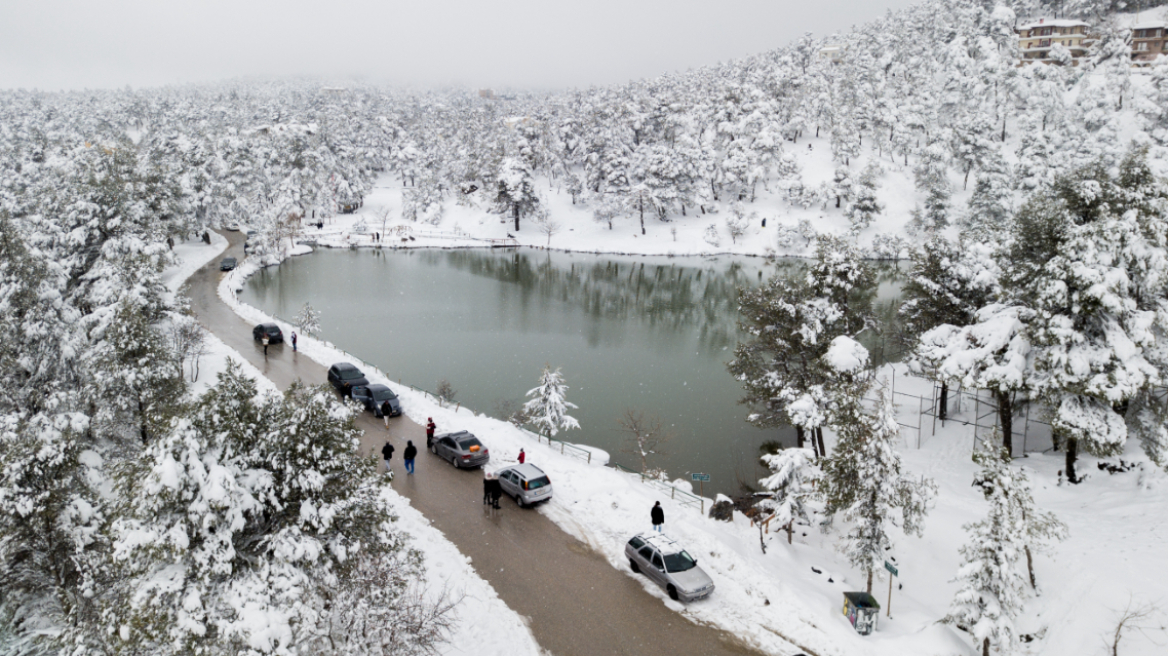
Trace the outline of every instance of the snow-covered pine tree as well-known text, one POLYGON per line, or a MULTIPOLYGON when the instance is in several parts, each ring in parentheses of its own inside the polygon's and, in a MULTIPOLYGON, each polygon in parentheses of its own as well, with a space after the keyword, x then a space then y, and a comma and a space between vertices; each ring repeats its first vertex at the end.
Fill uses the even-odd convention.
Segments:
POLYGON ((880 169, 873 161, 865 169, 859 180, 858 184, 853 187, 852 194, 852 199, 848 204, 844 214, 851 220, 853 232, 858 232, 868 227, 872 222, 876 215, 882 212, 883 208, 879 203, 877 197, 878 184, 876 180, 880 173, 880 169))
POLYGON ((579 429, 580 425, 576 419, 566 414, 568 409, 579 407, 566 400, 567 386, 559 368, 553 371, 546 365, 540 376, 539 386, 528 391, 526 396, 533 397, 524 404, 524 409, 530 418, 530 422, 539 430, 550 436, 554 436, 561 430, 579 429))
POLYGON ((911 479, 902 472, 900 458, 895 444, 900 432, 891 399, 881 388, 877 392, 877 407, 875 416, 865 413, 860 398, 838 399, 839 407, 832 414, 832 426, 839 435, 835 451, 822 462, 823 475, 819 488, 826 502, 825 512, 832 516, 838 515, 850 524, 842 539, 841 548, 852 565, 867 574, 866 592, 871 593, 873 580, 892 546, 890 530, 898 526, 907 535, 920 535, 923 530, 923 521, 936 494, 936 485, 929 478, 911 479))
POLYGON ((1168 293, 1165 211, 1168 191, 1151 173, 1144 150, 1134 149, 1123 160, 1115 177, 1103 161, 1058 178, 1051 190, 1031 197, 1016 217, 1013 245, 1004 255, 1004 287, 1012 303, 1035 312, 1026 325, 1034 364, 1031 389, 1050 409, 1055 437, 1066 446, 1066 479, 1077 483, 1075 464, 1080 447, 1095 455, 1116 454, 1126 441, 1129 429, 1121 410, 1166 379, 1167 363, 1156 343, 1165 333, 1164 306, 1168 293))
POLYGON ((818 469, 814 463, 815 454, 812 450, 796 447, 781 450, 777 453, 762 456, 762 460, 771 470, 771 475, 759 481, 759 485, 773 494, 773 498, 765 501, 763 505, 775 513, 775 521, 787 531, 789 545, 792 541, 794 520, 799 519, 808 520, 807 501, 815 495, 814 481, 819 477, 818 469))
POLYGON ((739 298, 740 325, 751 337, 738 345, 727 370, 742 384, 745 393, 743 401, 753 408, 746 421, 760 427, 794 426, 800 448, 809 437, 817 453, 823 455, 822 431, 832 399, 828 392, 830 386, 843 378, 823 359, 836 337, 857 334, 869 323, 870 298, 857 291, 871 284, 872 273, 855 246, 841 239, 826 236, 818 238, 816 262, 805 276, 785 277, 777 274, 763 286, 742 291, 739 298))
POLYGON ((1000 654, 1012 653, 1017 643, 1015 622, 1023 609, 1026 584, 1020 567, 1028 539, 1015 497, 1020 487, 1025 490, 1025 475, 1008 465, 1009 453, 996 453, 992 439, 985 448, 974 451, 973 459, 980 467, 973 484, 980 489, 990 506, 984 520, 963 525, 968 537, 960 550, 963 561, 957 575, 960 587, 944 620, 969 634, 981 649, 983 656, 989 656, 991 649, 1000 654))
POLYGON ((519 232, 521 216, 532 212, 539 201, 538 196, 535 191, 532 171, 521 157, 505 157, 500 165, 496 185, 495 203, 500 213, 511 214, 514 220, 514 230, 519 232))
POLYGON ((295 318, 294 322, 301 334, 308 336, 314 336, 320 333, 321 327, 319 321, 322 314, 313 308, 309 302, 306 302, 295 318))

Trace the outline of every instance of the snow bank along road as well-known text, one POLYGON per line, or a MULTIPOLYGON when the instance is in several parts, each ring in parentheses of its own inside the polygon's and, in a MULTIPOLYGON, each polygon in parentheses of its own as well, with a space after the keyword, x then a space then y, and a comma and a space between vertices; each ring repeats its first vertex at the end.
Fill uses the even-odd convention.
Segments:
MULTIPOLYGON (((645 592, 638 582, 609 565, 605 560, 535 510, 521 510, 505 498, 498 516, 488 517, 482 504, 482 473, 458 470, 425 451, 425 429, 404 416, 391 419, 389 431, 369 413, 363 413, 357 423, 365 432, 360 449, 380 460, 379 449, 388 437, 395 444, 396 477, 392 486, 452 541, 512 609, 530 619, 532 630, 541 647, 558 656, 602 654, 755 654, 726 632, 689 622, 645 592), (406 476, 400 459, 407 439, 420 447, 415 476, 406 476)), ((218 257, 189 278, 191 302, 202 324, 283 389, 297 379, 313 385, 326 382, 326 368, 293 352, 290 345, 270 345, 267 359, 250 335, 252 327, 218 298, 218 257)), ((226 233, 231 245, 223 254, 243 259, 241 233, 226 233)))

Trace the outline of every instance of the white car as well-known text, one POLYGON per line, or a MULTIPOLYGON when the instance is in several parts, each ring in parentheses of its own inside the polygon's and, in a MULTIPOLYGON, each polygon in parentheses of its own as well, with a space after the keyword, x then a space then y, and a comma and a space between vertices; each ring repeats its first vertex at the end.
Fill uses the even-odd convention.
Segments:
POLYGON ((552 496, 552 486, 549 478, 541 469, 530 463, 526 463, 500 469, 495 473, 505 493, 515 498, 517 504, 522 507, 549 500, 552 496))

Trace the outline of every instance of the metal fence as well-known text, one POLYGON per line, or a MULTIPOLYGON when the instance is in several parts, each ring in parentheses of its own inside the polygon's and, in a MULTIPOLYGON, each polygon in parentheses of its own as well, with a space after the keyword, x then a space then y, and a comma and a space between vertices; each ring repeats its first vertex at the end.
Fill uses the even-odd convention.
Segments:
MULTIPOLYGON (((922 414, 930 424, 930 435, 935 435, 939 423, 942 428, 949 422, 973 427, 973 449, 977 448, 1001 428, 997 402, 991 393, 985 390, 970 390, 957 385, 949 389, 946 396, 944 418, 941 412, 941 385, 934 382, 931 402, 926 406, 922 414)), ((1026 453, 1050 450, 1054 447, 1052 426, 1045 419, 1045 410, 1035 402, 1025 398, 1015 401, 1011 433, 1012 457, 1024 457, 1026 453)))
POLYGON ((638 476, 642 483, 669 495, 670 499, 683 506, 697 508, 704 516, 704 498, 687 491, 678 488, 655 478, 649 477, 642 473, 627 468, 615 463, 609 463, 613 468, 625 473, 638 476))

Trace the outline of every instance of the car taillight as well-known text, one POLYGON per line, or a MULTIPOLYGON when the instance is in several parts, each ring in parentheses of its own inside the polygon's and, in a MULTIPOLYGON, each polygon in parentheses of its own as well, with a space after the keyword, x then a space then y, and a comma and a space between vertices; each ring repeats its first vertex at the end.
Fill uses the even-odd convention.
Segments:
POLYGON ((467 454, 469 455, 464 455, 460 457, 463 459, 470 459, 471 457, 471 455, 467 454))
POLYGON ((522 485, 522 486, 524 490, 528 490, 528 482, 526 481, 524 481, 522 485))

